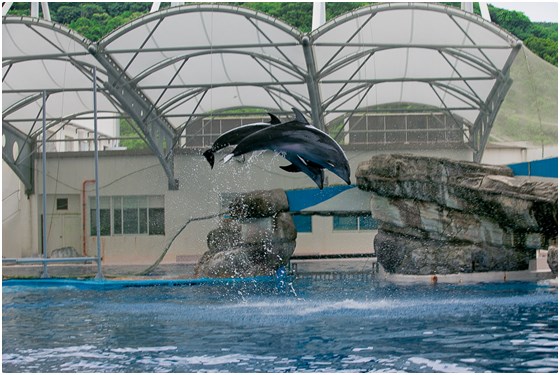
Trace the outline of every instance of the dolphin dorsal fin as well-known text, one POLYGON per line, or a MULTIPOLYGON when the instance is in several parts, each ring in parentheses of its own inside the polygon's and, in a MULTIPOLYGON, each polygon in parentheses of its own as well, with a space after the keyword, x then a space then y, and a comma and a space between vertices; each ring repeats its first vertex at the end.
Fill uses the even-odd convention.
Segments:
POLYGON ((292 108, 293 111, 295 115, 295 121, 308 125, 309 123, 305 117, 302 112, 295 108, 292 108))
POLYGON ((280 124, 281 122, 278 117, 270 113, 267 114, 270 116, 270 124, 273 125, 280 124))

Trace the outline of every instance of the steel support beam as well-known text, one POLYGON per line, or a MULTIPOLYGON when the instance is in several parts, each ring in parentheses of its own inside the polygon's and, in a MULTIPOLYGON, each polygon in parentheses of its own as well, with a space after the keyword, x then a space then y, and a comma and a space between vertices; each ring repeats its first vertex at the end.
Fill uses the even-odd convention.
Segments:
POLYGON ((2 155, 3 159, 10 167, 23 183, 25 187, 25 192, 28 197, 34 193, 34 171, 33 164, 34 140, 8 123, 3 121, 2 124, 3 139, 2 155))
POLYGON ((324 116, 320 92, 318 82, 318 77, 314 54, 313 51, 313 46, 308 36, 302 38, 302 45, 307 68, 307 73, 305 77, 309 95, 312 119, 314 126, 324 131, 326 128, 324 122, 324 116))
POLYGON ((125 72, 106 54, 97 50, 95 46, 91 45, 88 50, 107 71, 108 81, 103 84, 105 88, 118 102, 122 109, 128 113, 138 126, 146 140, 150 148, 158 158, 168 178, 168 186, 170 190, 178 190, 178 181, 174 177, 174 153, 173 146, 175 143, 176 133, 172 126, 162 117, 154 106, 131 81, 125 72))
POLYGON ((488 141, 493 124, 500 108, 505 98, 510 87, 513 82, 511 78, 508 77, 496 85, 490 94, 485 107, 480 112, 471 130, 470 141, 470 146, 474 149, 473 161, 477 163, 481 162, 484 150, 488 141))
POLYGON ((481 106, 479 114, 472 127, 469 141, 469 145, 474 150, 473 159, 474 162, 480 163, 494 122, 501 106, 513 82, 510 76, 510 69, 516 56, 522 47, 522 42, 518 41, 514 47, 503 67, 501 72, 497 77, 497 81, 491 91, 484 106, 481 106))

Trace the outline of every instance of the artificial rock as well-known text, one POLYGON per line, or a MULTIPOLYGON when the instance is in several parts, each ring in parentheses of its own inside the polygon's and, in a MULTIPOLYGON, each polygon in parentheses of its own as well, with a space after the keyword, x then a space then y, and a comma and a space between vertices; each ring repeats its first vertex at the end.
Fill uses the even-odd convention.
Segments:
POLYGON ((269 191, 258 191, 242 194, 233 200, 228 211, 230 218, 223 219, 219 227, 211 231, 207 237, 208 251, 202 256, 197 265, 195 272, 200 277, 251 277, 265 275, 273 275, 279 267, 287 264, 295 249, 295 242, 297 234, 293 220, 290 214, 286 212, 288 208, 286 193, 279 189, 269 191))
POLYGON ((557 238, 557 181, 513 177, 510 169, 502 166, 484 165, 463 161, 407 155, 380 155, 359 164, 356 174, 357 184, 361 190, 372 192, 371 203, 372 214, 380 223, 379 232, 374 241, 374 247, 380 264, 389 272, 420 275, 483 271, 506 271, 526 269, 535 249, 547 248, 550 242, 557 238))

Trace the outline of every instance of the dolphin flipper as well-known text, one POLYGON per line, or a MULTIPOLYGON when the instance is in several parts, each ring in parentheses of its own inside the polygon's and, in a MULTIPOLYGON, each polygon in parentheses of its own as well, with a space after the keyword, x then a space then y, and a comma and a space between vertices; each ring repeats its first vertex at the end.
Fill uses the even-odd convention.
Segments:
POLYGON ((302 171, 300 168, 293 164, 289 164, 291 165, 283 166, 281 166, 279 167, 285 171, 293 173, 301 172, 302 171))

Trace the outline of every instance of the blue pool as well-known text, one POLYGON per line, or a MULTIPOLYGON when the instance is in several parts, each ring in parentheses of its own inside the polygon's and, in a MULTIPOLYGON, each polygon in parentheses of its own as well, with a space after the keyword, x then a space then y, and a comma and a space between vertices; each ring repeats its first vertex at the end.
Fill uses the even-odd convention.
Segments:
POLYGON ((419 372, 558 372, 558 298, 556 289, 532 283, 517 282, 462 285, 396 285, 368 279, 324 280, 305 278, 282 284, 265 280, 217 284, 181 285, 156 285, 131 288, 100 288, 93 286, 54 284, 48 286, 3 284, 2 368, 4 372, 337 372, 380 371, 419 372))

